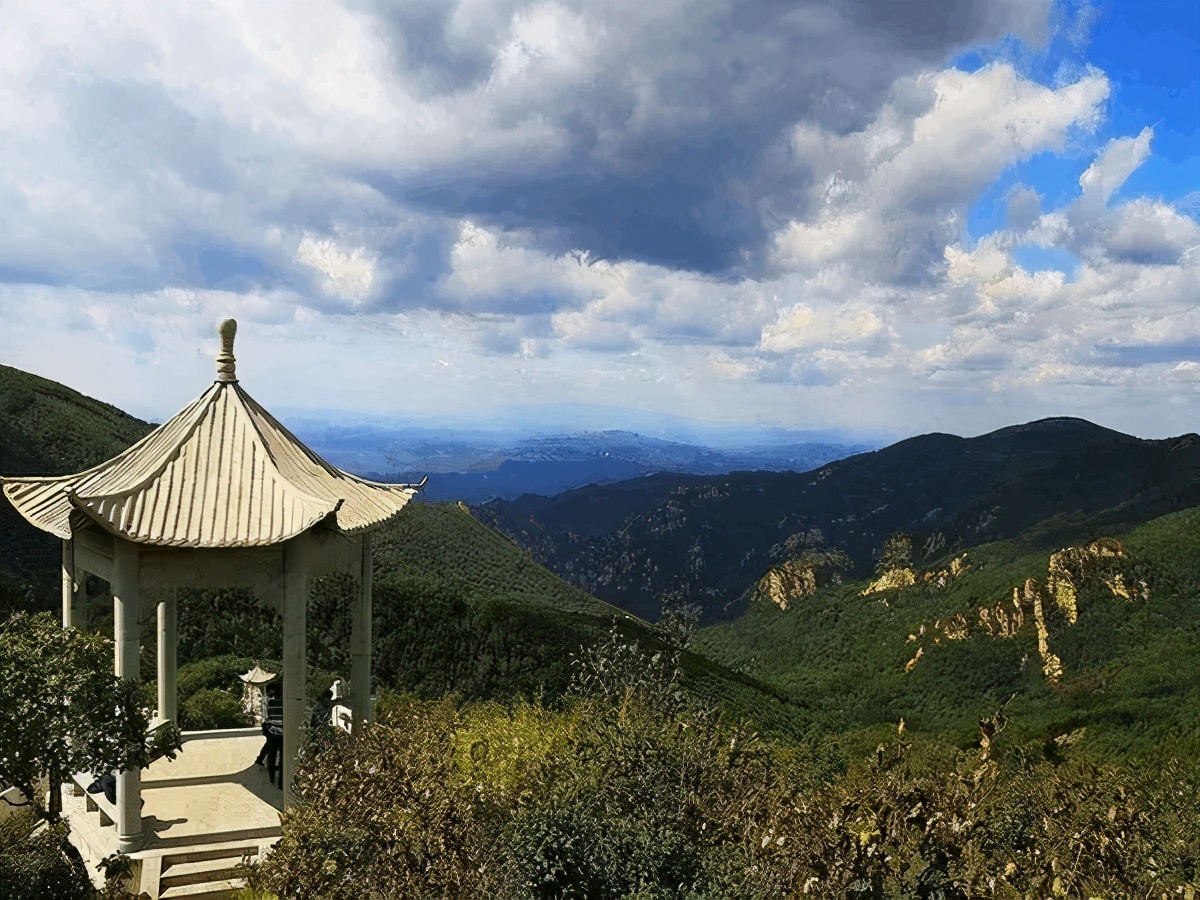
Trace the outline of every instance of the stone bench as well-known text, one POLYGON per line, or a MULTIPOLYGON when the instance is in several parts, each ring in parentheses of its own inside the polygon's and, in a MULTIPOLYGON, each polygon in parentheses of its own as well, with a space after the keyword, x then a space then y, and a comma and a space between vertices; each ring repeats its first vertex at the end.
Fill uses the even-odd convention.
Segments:
POLYGON ((84 796, 86 803, 87 812, 99 812, 101 826, 109 826, 113 825, 117 817, 116 805, 109 802, 103 792, 97 793, 88 793, 86 788, 96 781, 97 776, 88 773, 75 773, 71 776, 72 792, 75 796, 84 796))

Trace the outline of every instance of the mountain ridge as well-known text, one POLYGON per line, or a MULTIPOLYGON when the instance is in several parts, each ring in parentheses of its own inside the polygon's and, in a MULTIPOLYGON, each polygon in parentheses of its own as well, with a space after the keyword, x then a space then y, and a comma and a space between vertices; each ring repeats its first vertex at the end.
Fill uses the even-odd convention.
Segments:
POLYGON ((509 535, 555 572, 603 598, 650 618, 663 591, 681 591, 705 606, 707 622, 736 616, 745 591, 779 556, 769 551, 797 532, 819 528, 830 546, 850 554, 853 576, 868 574, 886 536, 896 531, 911 531, 921 552, 943 552, 982 541, 1005 539, 1046 523, 1041 539, 1073 538, 1078 528, 1141 521, 1200 503, 1200 437, 1193 433, 1147 441, 1070 416, 1019 424, 970 438, 940 433, 915 436, 883 448, 835 461, 808 473, 737 472, 719 476, 652 476, 634 481, 583 488, 550 498, 526 496, 514 501, 495 501, 475 508, 476 515, 509 535))

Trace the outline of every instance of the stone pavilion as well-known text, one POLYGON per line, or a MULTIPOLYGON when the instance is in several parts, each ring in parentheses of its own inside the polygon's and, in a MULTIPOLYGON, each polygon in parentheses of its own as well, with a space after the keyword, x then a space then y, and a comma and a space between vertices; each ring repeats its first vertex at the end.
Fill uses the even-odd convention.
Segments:
MULTIPOLYGON (((4 495, 28 522, 62 540, 62 620, 67 628, 80 617, 82 585, 88 572, 110 583, 114 607, 115 673, 123 678, 139 679, 139 622, 153 607, 157 623, 157 724, 177 719, 176 662, 176 593, 180 587, 246 586, 281 615, 283 624, 284 809, 292 802, 291 782, 306 723, 306 607, 311 579, 344 572, 358 581, 352 609, 351 709, 354 723, 371 720, 372 572, 371 532, 401 512, 422 485, 376 484, 335 468, 309 449, 253 399, 237 381, 233 348, 237 322, 228 318, 219 328, 221 343, 215 382, 186 408, 121 454, 89 470, 62 477, 2 477, 4 495)), ((120 849, 131 852, 142 845, 140 772, 119 773, 115 821, 120 849)))

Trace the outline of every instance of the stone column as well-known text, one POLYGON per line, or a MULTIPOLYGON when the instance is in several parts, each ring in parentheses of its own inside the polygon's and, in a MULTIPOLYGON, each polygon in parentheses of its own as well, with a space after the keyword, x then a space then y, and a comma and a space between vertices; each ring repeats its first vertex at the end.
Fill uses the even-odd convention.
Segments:
POLYGON ((62 620, 63 628, 80 627, 81 623, 76 621, 75 611, 76 605, 74 584, 75 580, 74 547, 73 540, 62 540, 62 620))
POLYGON ((157 712, 159 720, 169 720, 177 723, 177 687, 176 683, 177 661, 177 590, 171 587, 168 594, 157 603, 157 712))
POLYGON ((357 727, 359 723, 372 721, 373 715, 371 704, 372 660, 372 621, 373 613, 372 590, 372 552, 371 537, 368 532, 361 537, 361 556, 359 589, 353 606, 351 644, 351 670, 353 727, 357 727))
MULTIPOLYGON (((117 537, 114 541, 114 556, 112 588, 114 604, 115 670, 118 677, 140 681, 140 579, 138 549, 136 545, 117 537)), ((140 844, 142 832, 140 782, 140 770, 134 770, 117 773, 117 826, 119 849, 123 852, 135 851, 140 844)))
POLYGON ((307 710, 307 640, 306 627, 309 580, 307 568, 307 534, 302 534, 284 544, 283 652, 282 657, 283 724, 283 745, 282 762, 285 810, 292 804, 292 783, 296 767, 296 759, 305 737, 304 727, 307 710))

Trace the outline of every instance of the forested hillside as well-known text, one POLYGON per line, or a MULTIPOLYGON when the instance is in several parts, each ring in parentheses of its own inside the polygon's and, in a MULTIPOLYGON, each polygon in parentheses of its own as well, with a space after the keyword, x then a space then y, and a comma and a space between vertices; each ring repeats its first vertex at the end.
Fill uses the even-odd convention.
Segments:
MULTIPOLYGON (((93 399, 56 382, 0 364, 0 475, 56 475, 77 472, 109 459, 147 434, 152 426, 108 404, 93 399)), ((27 525, 6 500, 0 499, 0 591, 26 593, 36 605, 50 607, 58 581, 59 544, 53 538, 27 525), (32 588, 31 592, 18 588, 19 584, 32 588)))
POLYGON ((694 643, 704 654, 769 683, 789 696, 815 698, 835 730, 848 731, 905 720, 911 730, 941 733, 964 745, 978 740, 980 720, 1000 714, 1011 733, 1047 743, 1078 731, 1081 746, 1116 754, 1175 740, 1200 746, 1200 508, 1193 508, 1113 533, 1118 543, 1102 545, 1098 554, 1047 552, 1027 538, 982 545, 932 564, 928 581, 918 567, 913 585, 867 592, 868 582, 825 587, 781 607, 767 598, 756 600, 738 621, 700 630, 694 643), (959 558, 958 575, 949 574, 951 560, 959 558))

